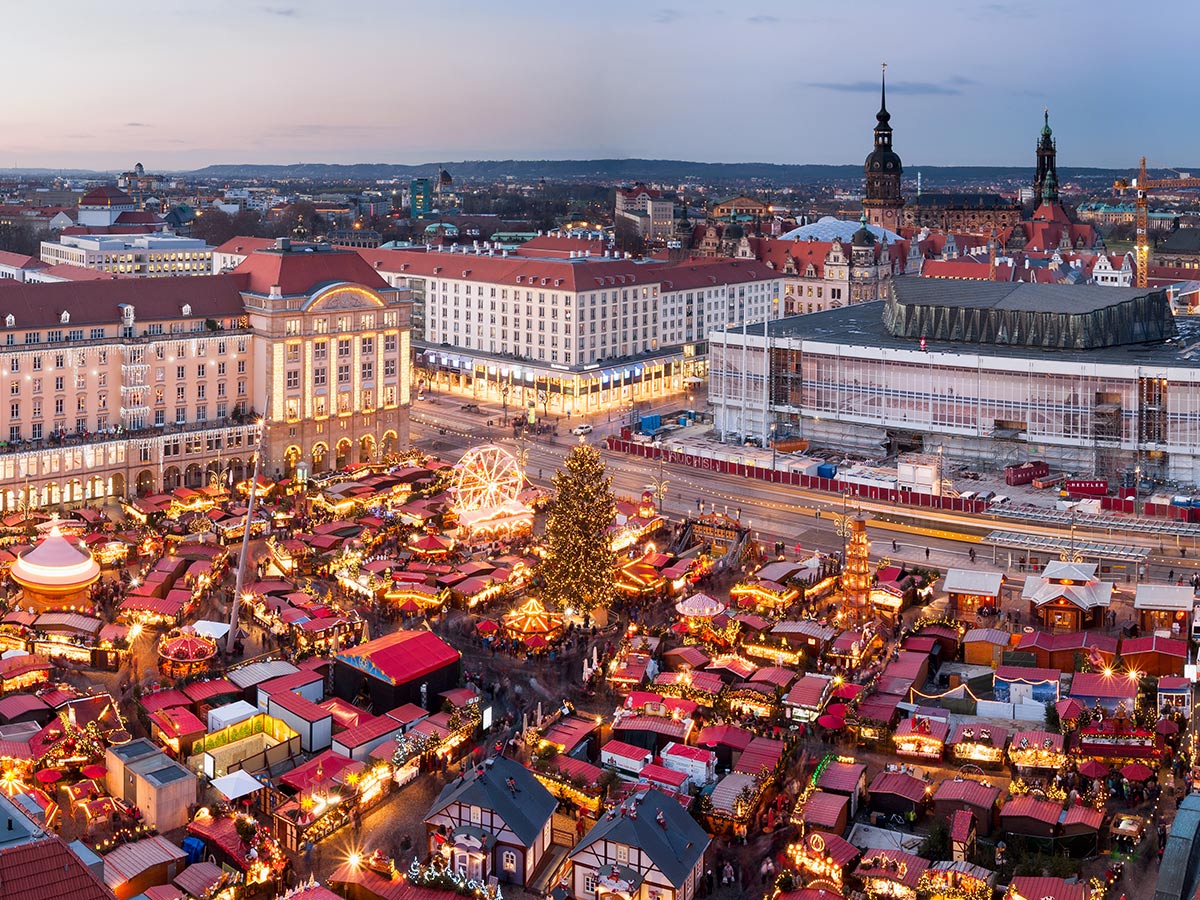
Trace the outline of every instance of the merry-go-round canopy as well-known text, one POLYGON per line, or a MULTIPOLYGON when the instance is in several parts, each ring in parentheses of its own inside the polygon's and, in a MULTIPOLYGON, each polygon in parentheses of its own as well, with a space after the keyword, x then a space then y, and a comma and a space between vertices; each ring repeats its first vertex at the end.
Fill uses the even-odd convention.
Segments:
POLYGON ((210 659, 216 655, 217 645, 215 641, 195 632, 180 631, 167 637, 161 644, 158 651, 160 659, 175 662, 198 662, 210 659))
POLYGON ((23 588, 28 605, 43 610, 84 598, 89 587, 99 579, 100 567, 90 552, 77 546, 63 536, 55 523, 47 536, 31 549, 22 552, 11 567, 10 574, 13 580, 23 588))
POLYGON ((419 554, 427 556, 441 556, 450 552, 454 545, 453 539, 442 535, 427 533, 409 542, 409 547, 419 554))
POLYGON ((519 607, 503 615, 503 626, 505 631, 511 634, 520 636, 539 635, 543 636, 555 634, 563 629, 563 617, 547 610, 540 600, 535 597, 529 599, 519 607))
POLYGON ((722 602, 705 593, 700 592, 676 603, 675 607, 678 614, 686 618, 712 618, 724 612, 726 608, 722 602))

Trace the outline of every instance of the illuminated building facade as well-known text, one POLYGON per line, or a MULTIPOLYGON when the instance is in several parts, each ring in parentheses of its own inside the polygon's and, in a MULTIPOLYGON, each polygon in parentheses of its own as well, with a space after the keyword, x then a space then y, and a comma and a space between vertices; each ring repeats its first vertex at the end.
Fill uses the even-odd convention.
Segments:
POLYGON ((353 462, 371 462, 408 444, 408 306, 403 292, 387 287, 354 253, 291 247, 285 242, 249 257, 236 273, 199 278, 106 280, 71 283, 10 285, 0 300, 0 383, 8 401, 0 405, 0 509, 5 511, 132 496, 208 484, 213 477, 246 478, 258 438, 258 416, 269 415, 263 474, 281 478, 305 461, 311 474, 353 462))
POLYGON ((534 407, 539 415, 590 412, 682 392, 701 382, 707 371, 707 334, 714 327, 779 318, 783 313, 781 275, 757 260, 690 261, 678 264, 636 261, 572 250, 567 258, 532 249, 529 255, 482 248, 460 252, 404 250, 360 250, 364 259, 394 287, 407 287, 412 293, 416 376, 421 382, 500 404, 514 412, 534 407))

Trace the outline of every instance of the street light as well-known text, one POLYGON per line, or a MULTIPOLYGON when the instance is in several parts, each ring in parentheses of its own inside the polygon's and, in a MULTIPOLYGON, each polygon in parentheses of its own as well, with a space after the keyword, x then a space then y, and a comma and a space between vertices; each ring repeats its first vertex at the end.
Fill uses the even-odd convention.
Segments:
POLYGON ((776 468, 777 455, 776 440, 777 422, 772 422, 770 425, 770 437, 772 453, 772 465, 771 467, 773 474, 776 468))

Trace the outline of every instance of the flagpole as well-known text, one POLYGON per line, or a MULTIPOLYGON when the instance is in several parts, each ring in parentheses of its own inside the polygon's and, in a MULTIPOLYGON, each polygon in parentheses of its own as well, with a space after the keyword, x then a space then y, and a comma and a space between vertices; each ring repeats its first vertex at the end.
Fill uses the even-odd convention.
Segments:
POLYGON ((267 427, 265 414, 259 421, 260 431, 255 457, 243 534, 230 617, 230 628, 227 640, 226 651, 232 654, 237 636, 241 599, 245 580, 252 523, 257 492, 257 484, 260 470, 267 427))

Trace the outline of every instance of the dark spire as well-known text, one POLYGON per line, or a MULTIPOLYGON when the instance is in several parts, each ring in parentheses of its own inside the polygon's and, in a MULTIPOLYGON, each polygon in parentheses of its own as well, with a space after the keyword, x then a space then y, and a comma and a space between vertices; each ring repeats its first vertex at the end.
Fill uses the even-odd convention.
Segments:
POLYGON ((1044 125, 1041 133, 1044 139, 1052 136, 1052 131, 1048 123, 1048 107, 1044 107, 1044 125))
POLYGON ((890 115, 886 108, 886 63, 881 63, 881 104, 879 112, 877 114, 877 132, 883 130, 890 131, 890 115))

